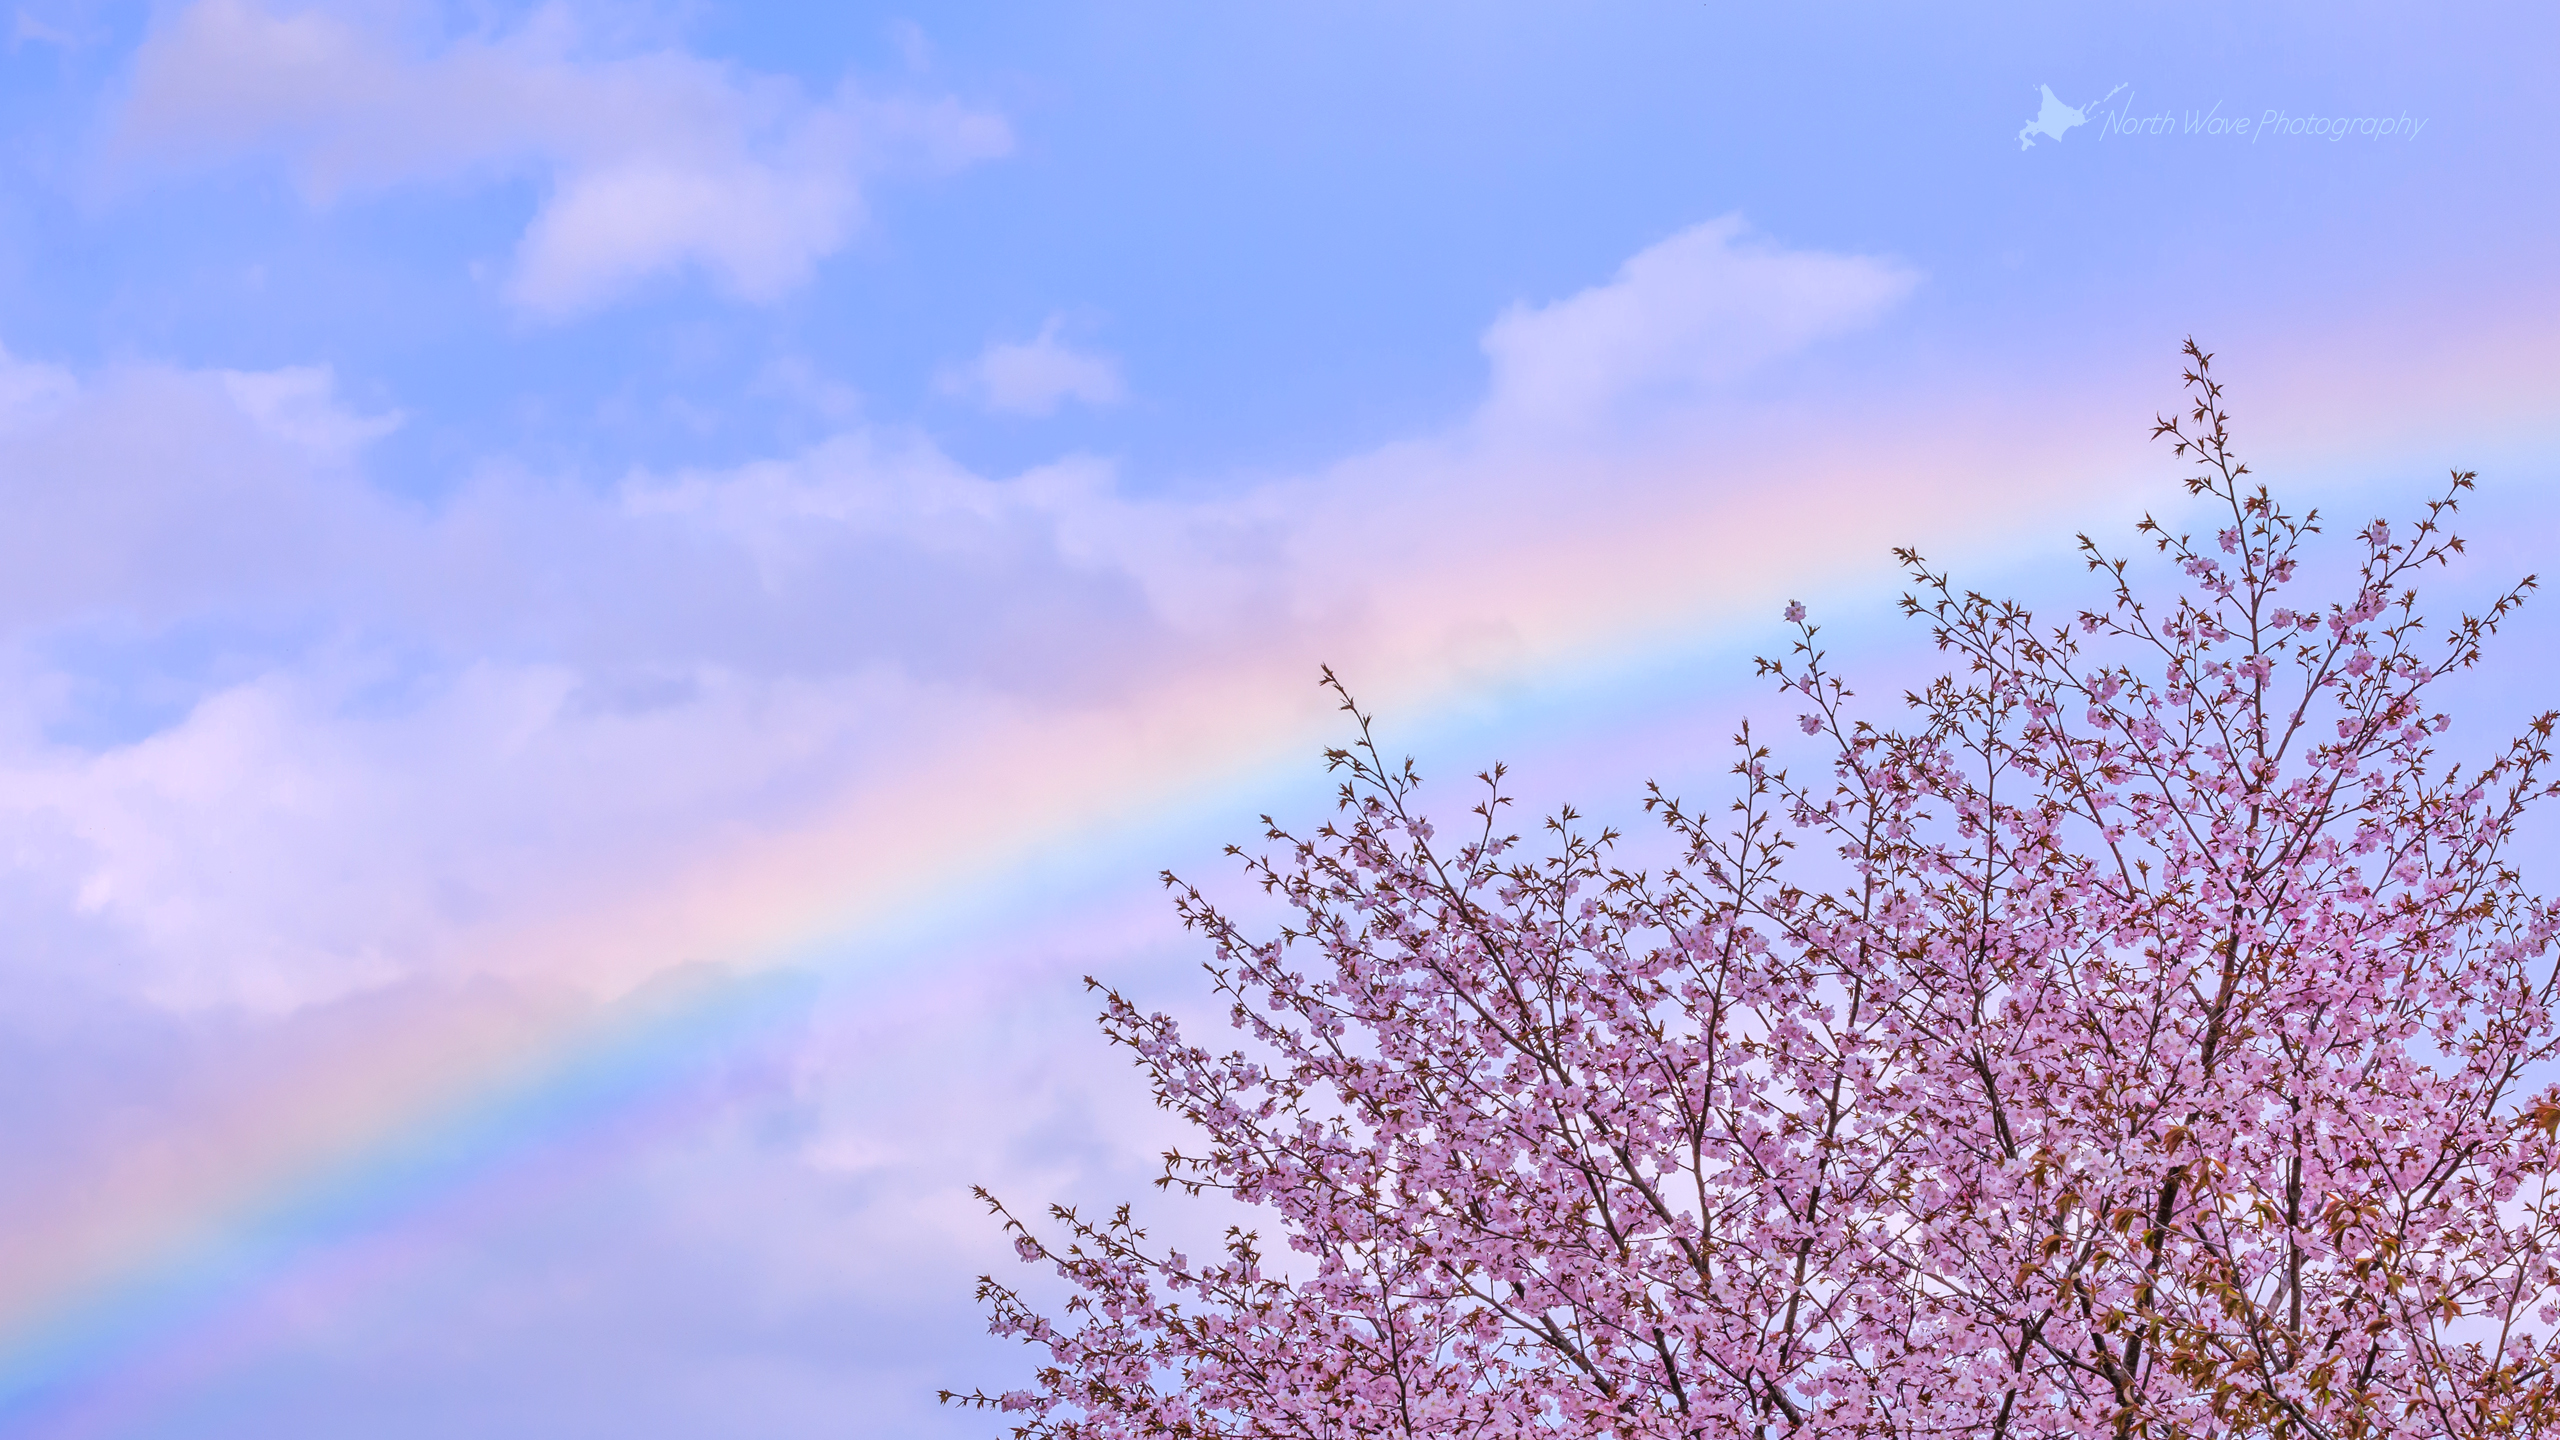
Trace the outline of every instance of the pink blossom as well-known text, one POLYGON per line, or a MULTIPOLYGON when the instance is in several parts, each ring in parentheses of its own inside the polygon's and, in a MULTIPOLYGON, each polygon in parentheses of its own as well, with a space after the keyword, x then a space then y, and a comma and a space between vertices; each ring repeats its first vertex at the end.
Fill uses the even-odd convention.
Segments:
MULTIPOLYGON (((1534 845, 1498 828, 1504 797, 1489 792, 1454 850, 1436 849, 1412 769, 1388 762, 1357 709, 1338 816, 1310 835, 1270 826, 1246 873, 1288 913, 1278 936, 1250 932, 1195 887, 1174 883, 1240 1037, 1214 1046, 1105 988, 1103 1025, 1200 1141, 1166 1160, 1171 1190, 1220 1190, 1264 1211, 1289 1260, 1269 1263, 1246 1230, 1205 1263, 1149 1247, 1134 1211, 1050 1210, 1051 1245, 990 1197, 1017 1250, 1065 1287, 1056 1316, 992 1278, 979 1286, 995 1329, 1039 1354, 1032 1388, 944 1397, 1013 1414, 1017 1440, 1417 1436, 1517 1439, 2342 1436, 2389 1440, 2559 1432, 2560 1198, 2560 1088, 2526 1088, 2560 1059, 2549 995, 2557 915, 2505 859, 2548 779, 2553 714, 2453 781, 2433 754, 2417 690, 2472 663, 2519 591, 2425 640, 2440 664, 2377 664, 2367 648, 2280 666, 2246 648, 2316 530, 2242 475, 2206 356, 2190 345, 2191 420, 2164 422, 2240 569, 2225 574, 2173 530, 2149 532, 2196 589, 2152 597, 2109 561, 2095 624, 2057 634, 1912 562, 1915 612, 1950 658, 1908 721, 1799 718, 1818 763, 1792 766, 1744 730, 1732 810, 1651 797, 1681 860, 1672 872, 1629 862, 1565 815, 1534 845)), ((2321 613, 2359 625, 2453 551, 2440 529, 2395 549, 2377 522, 2349 603, 2286 602, 2280 629, 2321 613)), ((1779 683, 1848 701, 1814 655, 1779 683)), ((2388 632, 2394 657, 2422 639, 2414 610, 2388 632)))

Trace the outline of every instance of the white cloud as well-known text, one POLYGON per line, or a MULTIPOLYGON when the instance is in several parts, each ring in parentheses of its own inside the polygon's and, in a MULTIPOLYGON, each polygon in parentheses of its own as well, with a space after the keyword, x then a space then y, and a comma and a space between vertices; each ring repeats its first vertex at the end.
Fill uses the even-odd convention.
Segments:
POLYGON ((1126 394, 1118 363, 1112 357, 1075 348, 1059 340, 1062 318, 1053 316, 1030 341, 992 343, 969 365, 945 372, 940 381, 946 393, 963 395, 998 413, 1037 417, 1049 416, 1067 399, 1098 406, 1117 404, 1126 394))
POLYGON ((396 411, 370 416, 356 414, 337 402, 333 367, 290 367, 264 372, 217 371, 227 393, 240 410, 270 434, 324 459, 349 459, 366 444, 397 429, 406 417, 396 411))
POLYGON ((528 312, 559 317, 605 304, 650 277, 693 266, 740 299, 769 301, 803 282, 820 259, 842 247, 862 221, 864 183, 894 169, 948 170, 1007 152, 1012 140, 1002 118, 952 102, 868 97, 848 84, 814 100, 795 83, 672 50, 597 55, 566 11, 544 10, 524 26, 421 48, 370 20, 379 11, 271 10, 252 0, 198 0, 156 28, 141 48, 115 146, 129 160, 196 166, 260 154, 281 154, 315 202, 354 189, 534 173, 550 187, 521 241, 507 293, 528 312))
POLYGON ((560 313, 594 306, 647 277, 695 259, 740 298, 769 301, 804 281, 815 259, 841 244, 855 204, 851 186, 843 176, 824 169, 791 174, 769 167, 684 167, 643 160, 589 171, 564 182, 526 234, 510 293, 530 309, 560 313))
POLYGON ((1696 225, 1633 255, 1610 281, 1545 305, 1514 305, 1486 331, 1481 342, 1493 366, 1488 418, 1535 425, 1598 423, 1647 398, 1681 400, 1822 338, 1872 322, 1916 285, 1917 273, 1890 259, 1787 249, 1750 233, 1736 216, 1696 225))

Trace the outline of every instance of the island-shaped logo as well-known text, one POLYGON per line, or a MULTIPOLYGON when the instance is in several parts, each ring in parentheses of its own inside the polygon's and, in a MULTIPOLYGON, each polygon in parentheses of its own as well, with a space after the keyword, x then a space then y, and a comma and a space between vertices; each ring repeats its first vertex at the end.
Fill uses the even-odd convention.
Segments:
POLYGON ((2120 84, 2097 101, 2078 107, 2066 105, 2054 94, 2049 85, 2041 85, 2041 108, 2019 133, 2022 150, 2032 147, 2037 137, 2041 136, 2059 142, 2068 130, 2087 122, 2089 112, 2126 87, 2120 84))

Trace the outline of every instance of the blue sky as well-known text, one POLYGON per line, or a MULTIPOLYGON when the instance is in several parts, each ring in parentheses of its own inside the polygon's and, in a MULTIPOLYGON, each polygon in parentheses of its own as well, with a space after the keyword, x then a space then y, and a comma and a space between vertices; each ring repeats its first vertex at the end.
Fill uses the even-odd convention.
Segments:
MULTIPOLYGON (((15 350, 92 364, 118 355, 241 369, 330 362, 351 389, 418 413, 376 461, 423 491, 497 448, 607 472, 647 458, 740 458, 817 423, 770 372, 782 366, 857 392, 870 418, 923 425, 972 463, 1017 468, 1072 444, 1124 454, 1140 484, 1207 484, 1357 450, 1463 412, 1482 380, 1474 333, 1505 304, 1575 290, 1645 244, 1706 216, 1734 212, 1790 242, 1900 254, 1932 277, 1911 318, 1971 364, 2033 371, 2017 347, 2073 359, 2157 334, 2134 318, 2175 302, 2196 322, 2302 308, 2345 286, 2416 300, 2476 265, 2528 268, 2548 197, 2511 179, 2550 143, 2528 107, 2541 21, 2519 7, 2444 15, 2335 9, 1973 12, 1953 17, 1840 5, 1790 13, 1667 3, 1572 13, 1552 7, 968 7, 924 23, 893 9, 636 14, 589 22, 597 53, 665 45, 816 98, 847 80, 884 95, 957 99, 1011 128, 1012 153, 939 177, 895 176, 867 189, 869 220, 780 304, 736 306, 694 275, 657 273, 570 323, 510 307, 497 274, 558 170, 545 156, 492 156, 316 196, 294 178, 308 135, 183 151, 165 134, 134 140, 132 55, 154 12, 91 6, 22 26, 8 62, 12 149, 5 282, 15 350), (2435 129, 2412 144, 2087 144, 2067 175, 1963 142, 2032 114, 2038 83, 2083 102, 2121 82, 2143 109, 2417 114, 2435 129), (1029 338, 1055 315, 1077 339, 1121 356, 1140 403, 1033 424, 979 414, 933 382, 996 337, 1029 338), (76 47, 33 38, 40 28, 90 38, 76 47)), ((424 49, 472 21, 387 5, 385 27, 424 49)))
MULTIPOLYGON (((1200 870, 1261 811, 1321 804, 1319 661, 1341 666, 1439 773, 1511 756, 1531 792, 1622 818, 1647 775, 1707 786, 1786 599, 1824 606, 1843 651, 1888 678, 1924 662, 1888 618, 1885 545, 1908 540, 2039 597, 2068 586, 2067 537, 2176 505, 2174 464, 2143 441, 2190 332, 2220 351, 2259 468, 2323 504, 2398 508, 2448 465, 2485 472, 2464 594, 2552 562, 2560 348, 2548 9, 1411 4, 744 7, 20 0, 0 54, 0 731, 0 1035, 27 1077, 1 1116, 0 1433, 53 1436, 984 1435, 926 1392, 1005 1376, 967 1293, 1002 1256, 964 1186, 1098 1202, 1141 1187, 1161 1124, 1087 1027, 1087 970, 1184 1004, 1190 955, 1151 890, 1158 867, 1200 870), (2086 122, 2022 144, 2046 86, 2086 122)), ((2480 688, 2500 716, 2537 704, 2523 666, 2480 688)))

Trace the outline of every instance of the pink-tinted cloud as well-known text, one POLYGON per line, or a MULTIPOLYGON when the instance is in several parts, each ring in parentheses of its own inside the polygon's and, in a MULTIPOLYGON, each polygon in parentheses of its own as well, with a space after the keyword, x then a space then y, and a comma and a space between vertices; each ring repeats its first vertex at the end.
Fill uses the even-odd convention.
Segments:
MULTIPOLYGON (((1072 456, 1004 478, 972 473, 917 434, 858 427, 790 454, 722 469, 635 473, 601 489, 490 465, 433 508, 394 501, 363 482, 361 453, 399 417, 346 405, 323 368, 252 373, 109 369, 82 381, 36 369, 44 402, 0 442, 0 491, 24 522, 0 542, 0 605, 26 685, 0 767, 0 830, 28 848, 30 882, 124 946, 120 987, 169 1004, 292 1007, 418 975, 569 974, 613 992, 679 960, 750 951, 877 912, 966 855, 998 855, 1268 756, 1321 711, 1301 681, 1327 659, 1409 696, 1535 663, 1650 602, 1694 612, 1702 579, 1651 557, 1654 546, 1697 544, 1761 498, 1742 463, 1708 487, 1676 483, 1700 454, 1688 439, 1617 457, 1619 499, 1582 489, 1589 450, 1516 453, 1505 441, 1537 345, 1588 345, 1595 313, 1671 315, 1672 340, 1633 338, 1614 387, 1543 396, 1538 414, 1620 412, 1663 376, 1698 369, 1694 296, 1768 272, 1867 275, 1870 308, 1889 266, 1784 252, 1721 224, 1646 252, 1607 288, 1499 321, 1487 344, 1506 359, 1483 412, 1453 428, 1221 498, 1127 496, 1106 461, 1072 456), (174 628, 210 631, 217 656, 163 683, 165 719, 103 746, 50 740, 139 682, 62 659, 64 649, 174 628)), ((1757 353, 1843 323, 1841 283, 1761 296, 1757 353), (1774 318, 1791 294, 1808 317, 1774 318)), ((1790 550, 1758 543, 1714 588, 1783 563, 1790 550)), ((1879 527, 1917 508, 1865 506, 1879 527)))

